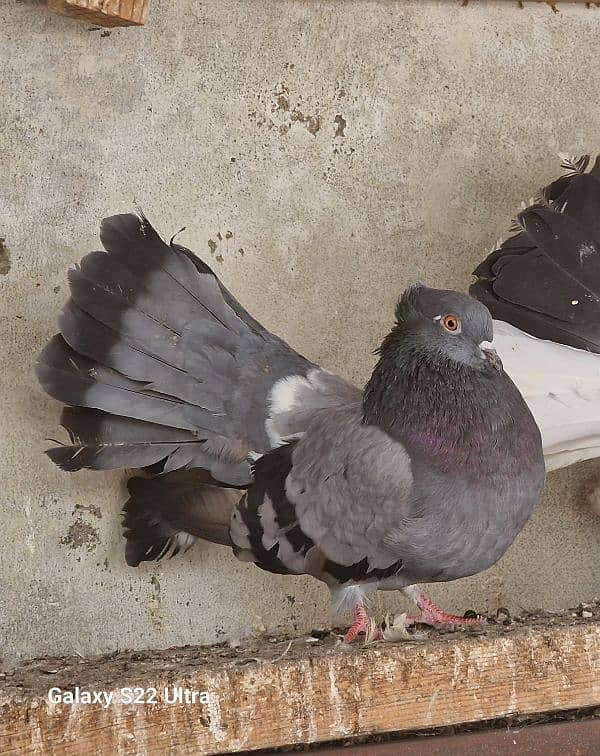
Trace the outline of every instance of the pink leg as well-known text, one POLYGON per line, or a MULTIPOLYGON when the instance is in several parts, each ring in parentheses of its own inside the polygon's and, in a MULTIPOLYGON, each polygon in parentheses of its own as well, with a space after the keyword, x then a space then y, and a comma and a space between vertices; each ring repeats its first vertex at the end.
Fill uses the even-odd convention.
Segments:
POLYGON ((422 613, 418 616, 407 617, 406 622, 407 625, 418 623, 427 624, 437 629, 454 630, 467 627, 476 627, 486 624, 486 617, 468 618, 457 615, 449 614, 438 607, 416 586, 410 586, 402 591, 415 602, 422 613))
MULTIPOLYGON (((363 603, 359 601, 355 606, 355 618, 353 623, 344 636, 344 642, 349 644, 352 643, 361 632, 366 632, 370 623, 370 619, 363 603)), ((379 629, 376 639, 381 639, 382 635, 381 631, 379 629)))

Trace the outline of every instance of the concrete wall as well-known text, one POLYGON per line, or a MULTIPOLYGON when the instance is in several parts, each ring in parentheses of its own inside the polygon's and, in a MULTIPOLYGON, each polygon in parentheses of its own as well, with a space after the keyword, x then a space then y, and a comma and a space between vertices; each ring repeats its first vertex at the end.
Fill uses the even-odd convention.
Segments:
MULTIPOLYGON (((311 358, 360 383, 366 379, 374 361, 372 351, 391 323, 393 303, 404 285, 413 280, 466 289, 473 266, 506 228, 520 201, 557 173, 557 151, 600 152, 599 64, 600 10, 564 4, 556 15, 547 5, 479 2, 462 7, 456 2, 317 2, 258 0, 153 0, 147 28, 104 32, 48 13, 41 2, 0 0, 1 95, 0 100, 1 338, 0 529, 0 653, 8 662, 20 655, 99 652, 124 647, 155 647, 229 639, 259 629, 300 631, 329 622, 327 592, 309 579, 272 577, 235 559, 223 549, 203 545, 165 564, 128 569, 124 562, 119 513, 124 497, 124 475, 103 473, 63 474, 42 455, 46 437, 57 437, 58 405, 40 392, 30 374, 35 355, 55 330, 57 314, 67 295, 66 269, 96 245, 99 218, 140 204, 167 237, 185 224, 181 240, 206 259, 253 314, 311 358)), ((572 605, 599 592, 600 519, 587 512, 580 490, 600 466, 592 462, 551 476, 544 501, 519 540, 497 567, 478 577, 432 589, 432 595, 450 609, 572 605)), ((384 596, 375 609, 402 605, 400 598, 384 596)))

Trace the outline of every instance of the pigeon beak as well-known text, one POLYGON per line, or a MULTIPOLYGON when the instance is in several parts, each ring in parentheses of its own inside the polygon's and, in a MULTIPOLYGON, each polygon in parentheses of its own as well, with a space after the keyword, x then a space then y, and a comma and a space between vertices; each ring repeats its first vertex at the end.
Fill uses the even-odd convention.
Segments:
POLYGON ((500 358, 496 351, 493 347, 491 342, 487 341, 482 341, 479 345, 482 359, 487 360, 499 373, 503 368, 503 366, 500 358))

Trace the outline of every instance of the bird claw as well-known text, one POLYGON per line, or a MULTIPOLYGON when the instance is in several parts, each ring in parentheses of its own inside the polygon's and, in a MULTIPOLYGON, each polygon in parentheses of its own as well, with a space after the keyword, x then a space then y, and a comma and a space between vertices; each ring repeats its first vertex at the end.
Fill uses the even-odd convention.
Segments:
POLYGON ((381 630, 373 619, 369 617, 363 603, 358 603, 355 607, 355 618, 353 623, 344 636, 344 642, 348 644, 352 643, 360 633, 365 632, 365 643, 370 643, 382 639, 383 635, 381 630))
POLYGON ((448 613, 444 611, 428 599, 420 605, 421 615, 410 616, 406 618, 406 625, 423 624, 428 625, 439 630, 448 630, 452 631, 472 627, 477 627, 487 624, 487 618, 478 616, 472 617, 461 616, 448 613))
POLYGON ((448 613, 439 608, 436 604, 423 593, 417 585, 413 585, 403 589, 403 593, 416 604, 421 613, 417 616, 411 616, 406 618, 406 625, 425 624, 437 629, 444 630, 455 630, 472 627, 478 627, 487 624, 487 618, 480 616, 473 612, 469 612, 463 616, 456 615, 448 613), (466 616, 471 613, 474 616, 466 616))

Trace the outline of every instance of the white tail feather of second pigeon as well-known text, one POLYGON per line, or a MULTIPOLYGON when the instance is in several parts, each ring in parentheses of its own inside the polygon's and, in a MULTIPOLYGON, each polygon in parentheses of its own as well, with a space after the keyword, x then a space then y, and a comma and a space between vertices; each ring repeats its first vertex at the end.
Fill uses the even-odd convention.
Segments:
POLYGON ((505 322, 495 320, 493 345, 502 361, 506 372, 518 387, 533 414, 541 432, 546 465, 548 472, 583 460, 600 457, 600 355, 549 341, 538 339, 505 322))

